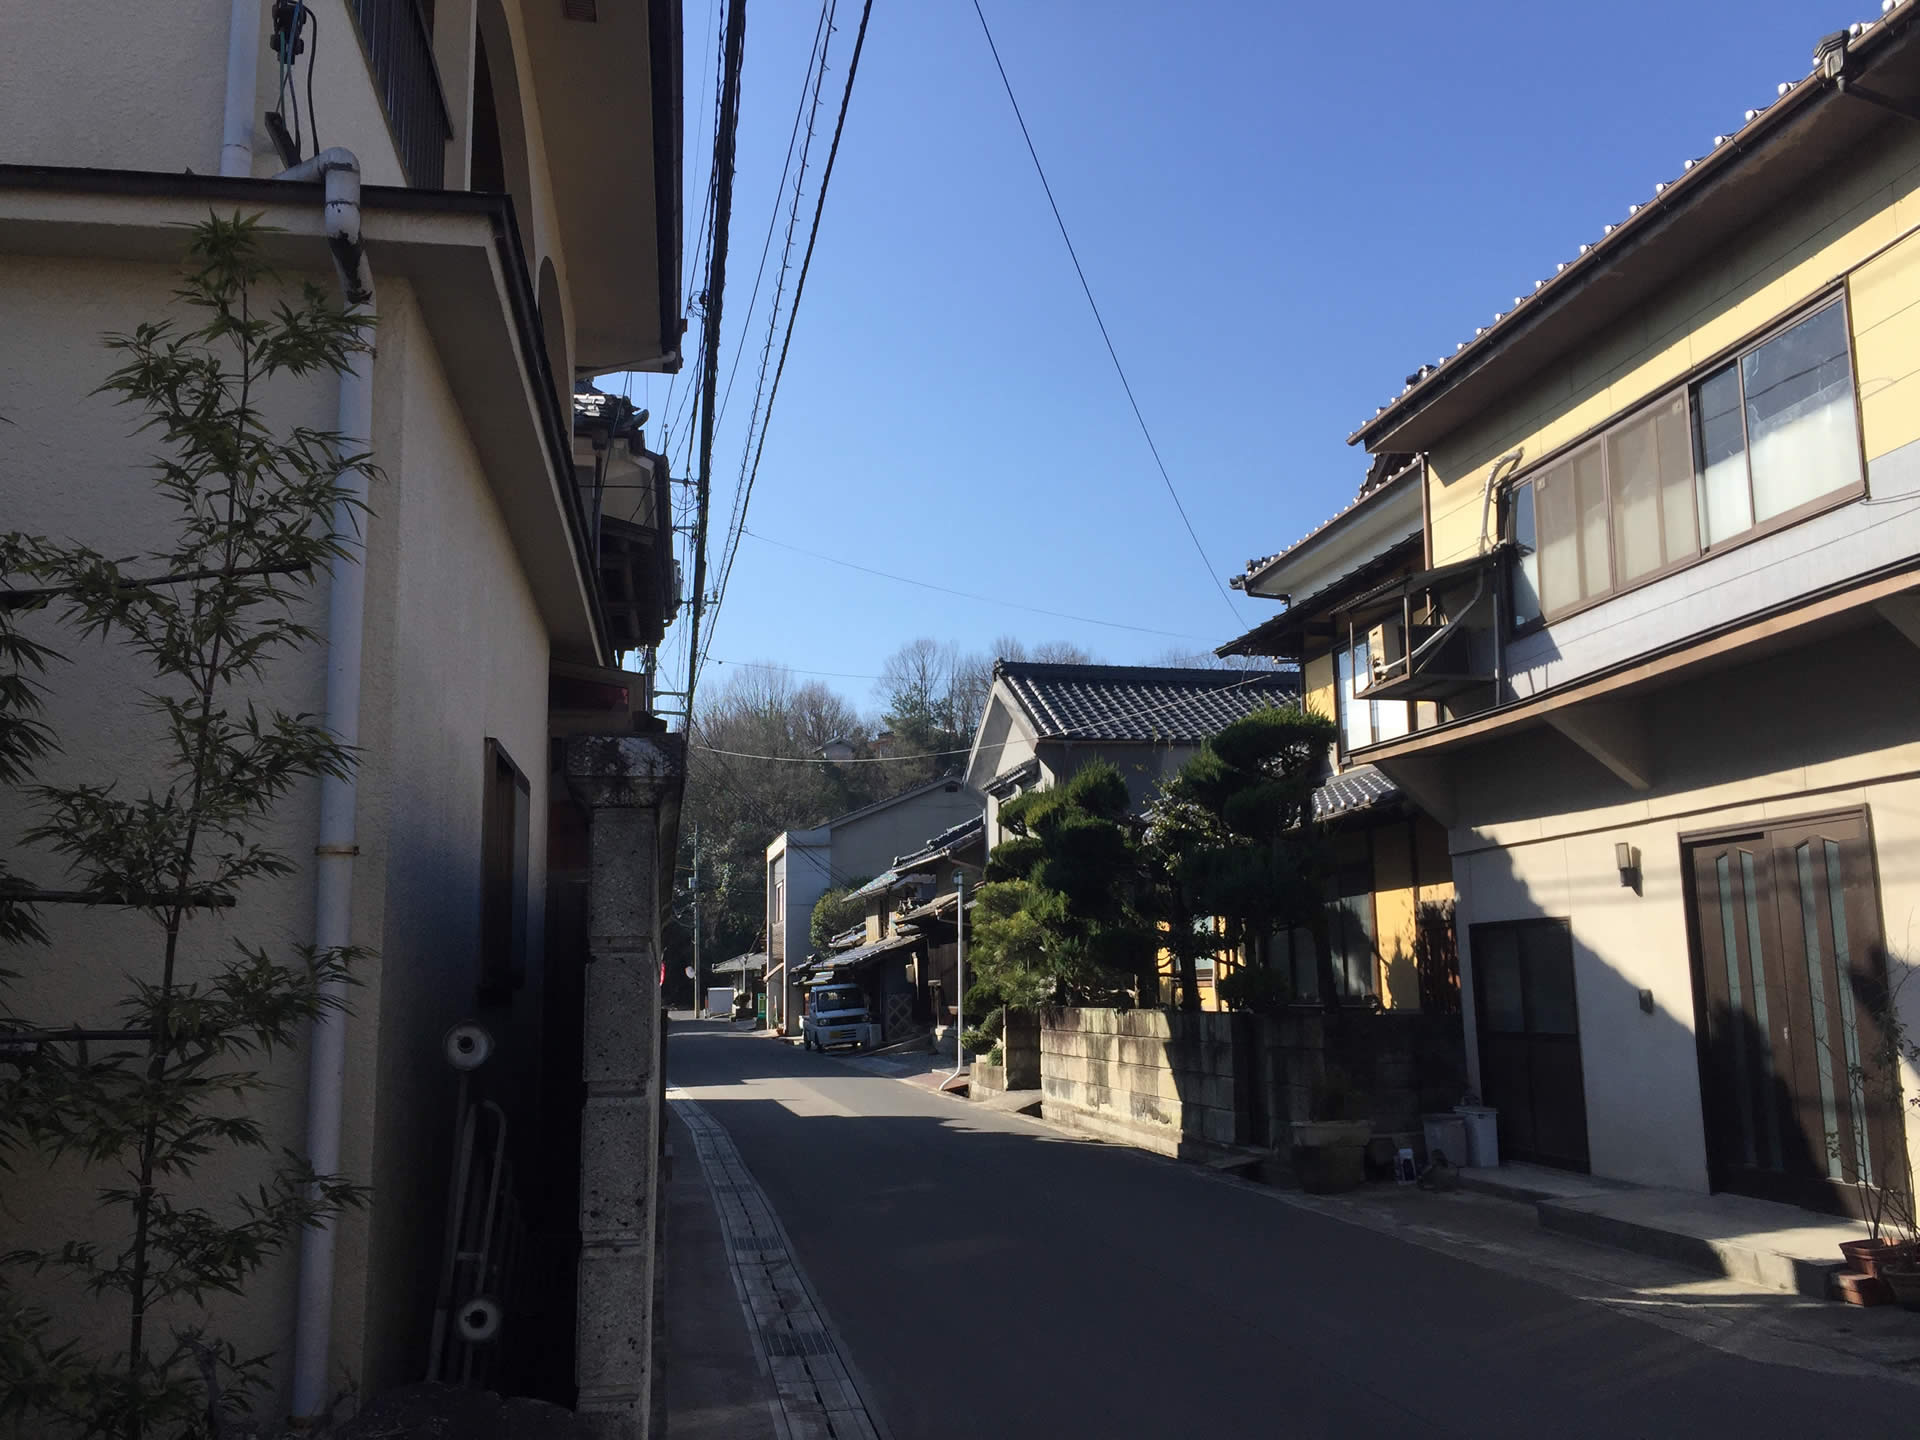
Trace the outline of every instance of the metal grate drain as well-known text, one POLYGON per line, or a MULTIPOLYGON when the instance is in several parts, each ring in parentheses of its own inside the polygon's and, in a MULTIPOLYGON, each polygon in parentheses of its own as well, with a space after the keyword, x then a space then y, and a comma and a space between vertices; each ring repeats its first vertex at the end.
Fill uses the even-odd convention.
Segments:
POLYGON ((832 1353, 832 1345, 824 1332, 795 1332, 783 1329, 767 1328, 762 1333, 771 1357, 793 1357, 822 1356, 832 1353))

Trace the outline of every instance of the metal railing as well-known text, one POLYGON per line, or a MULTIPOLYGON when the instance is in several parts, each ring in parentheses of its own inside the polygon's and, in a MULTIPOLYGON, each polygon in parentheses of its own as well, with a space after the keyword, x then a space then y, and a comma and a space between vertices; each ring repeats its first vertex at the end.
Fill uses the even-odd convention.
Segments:
POLYGON ((350 0, 350 7, 408 182, 417 188, 443 188, 446 144, 452 135, 451 122, 433 53, 431 32, 416 0, 350 0))

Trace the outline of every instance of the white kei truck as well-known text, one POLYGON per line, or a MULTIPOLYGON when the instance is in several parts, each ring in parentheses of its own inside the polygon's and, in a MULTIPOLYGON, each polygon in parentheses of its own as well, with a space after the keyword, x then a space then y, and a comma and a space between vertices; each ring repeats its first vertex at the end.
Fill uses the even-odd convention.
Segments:
POLYGON ((880 1028, 870 1017, 865 996, 860 987, 854 984, 826 982, 809 989, 802 1021, 803 1048, 819 1051, 847 1047, 857 1050, 874 1048, 879 1043, 880 1028))

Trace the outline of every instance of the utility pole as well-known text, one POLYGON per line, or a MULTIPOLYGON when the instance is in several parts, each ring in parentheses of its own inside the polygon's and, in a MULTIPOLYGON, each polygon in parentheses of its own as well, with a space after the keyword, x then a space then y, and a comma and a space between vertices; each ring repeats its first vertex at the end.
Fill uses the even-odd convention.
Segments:
POLYGON ((721 109, 716 134, 713 169, 715 191, 713 243, 705 293, 704 356, 701 396, 700 470, 697 481, 693 591, 690 625, 685 724, 691 726, 700 660, 700 628, 705 602, 708 518, 722 313, 735 162, 735 147, 744 39, 745 0, 729 0, 725 38, 721 109))
POLYGON ((692 827, 692 945, 694 996, 693 1014, 697 1020, 704 1012, 704 981, 705 975, 702 953, 702 908, 700 882, 700 855, 699 828, 697 820, 692 827))
POLYGON ((954 877, 956 885, 956 948, 955 1043, 956 1068, 950 1081, 958 1078, 964 1068, 964 1005, 966 938, 965 933, 965 872, 956 870, 954 877))

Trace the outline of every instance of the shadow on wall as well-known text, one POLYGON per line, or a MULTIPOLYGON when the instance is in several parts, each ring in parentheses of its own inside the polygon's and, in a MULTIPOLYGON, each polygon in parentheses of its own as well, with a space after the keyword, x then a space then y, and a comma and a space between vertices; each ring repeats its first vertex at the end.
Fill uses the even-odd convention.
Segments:
POLYGON ((1072 1127, 1179 1158, 1208 1158, 1231 1146, 1290 1150, 1294 1124, 1333 1117, 1372 1120, 1375 1133, 1417 1147, 1421 1113, 1454 1105, 1466 1085, 1459 1015, 1303 1007, 1275 1015, 1159 1010, 1056 1009, 1045 1011, 1040 1038, 1040 1077, 1045 1117, 1072 1127))

